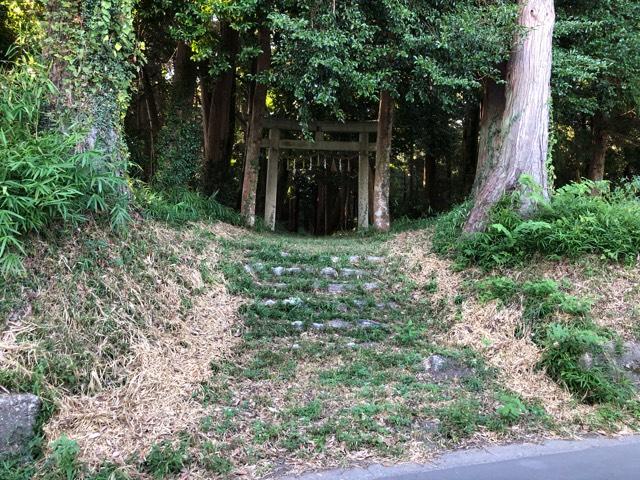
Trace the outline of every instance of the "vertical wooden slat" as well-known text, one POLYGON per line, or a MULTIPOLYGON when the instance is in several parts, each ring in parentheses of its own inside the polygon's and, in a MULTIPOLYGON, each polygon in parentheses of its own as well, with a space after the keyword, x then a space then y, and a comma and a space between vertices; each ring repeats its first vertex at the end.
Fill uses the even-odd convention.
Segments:
POLYGON ((358 228, 366 231, 369 227, 369 182, 370 168, 368 154, 369 133, 360 133, 359 140, 360 145, 359 158, 358 181, 358 228))
POLYGON ((265 213, 265 223, 270 230, 275 230, 276 221, 277 205, 279 155, 280 151, 279 149, 280 133, 280 129, 271 129, 269 132, 269 141, 268 160, 266 186, 265 213))

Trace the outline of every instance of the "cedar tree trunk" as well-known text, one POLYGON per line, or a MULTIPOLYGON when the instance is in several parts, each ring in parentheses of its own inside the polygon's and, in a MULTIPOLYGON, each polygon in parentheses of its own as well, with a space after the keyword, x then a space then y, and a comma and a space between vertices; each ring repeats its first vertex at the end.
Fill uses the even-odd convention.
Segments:
MULTIPOLYGON (((464 228, 465 232, 476 232, 485 229, 490 209, 508 192, 518 189, 521 176, 527 175, 540 186, 544 196, 548 198, 548 179, 546 166, 548 146, 550 83, 552 60, 552 43, 555 20, 554 0, 519 0, 520 8, 518 21, 524 32, 517 35, 507 69, 506 102, 500 126, 500 138, 495 165, 483 167, 487 172, 476 193, 474 205, 464 228)), ((525 193, 520 210, 524 214, 530 213, 534 205, 525 193)))
POLYGON ((207 75, 203 76, 201 101, 203 110, 204 160, 204 171, 203 186, 205 194, 211 195, 227 177, 233 148, 235 125, 235 69, 237 56, 239 48, 239 34, 226 22, 221 25, 222 50, 228 57, 230 67, 219 75, 217 79, 208 79, 207 75))

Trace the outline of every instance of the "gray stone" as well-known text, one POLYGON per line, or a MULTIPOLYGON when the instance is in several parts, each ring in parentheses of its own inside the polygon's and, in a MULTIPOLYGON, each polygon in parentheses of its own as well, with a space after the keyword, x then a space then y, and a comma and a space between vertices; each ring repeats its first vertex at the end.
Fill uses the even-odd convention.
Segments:
POLYGON ((263 305, 268 307, 272 307, 276 305, 277 303, 277 301, 272 299, 268 299, 263 301, 263 305))
POLYGON ((355 277, 358 278, 364 276, 365 272, 358 269, 344 268, 340 270, 340 276, 347 278, 355 277))
POLYGON ((302 299, 298 297, 292 297, 285 299, 283 302, 284 305, 291 306, 299 306, 303 304, 304 303, 302 299))
POLYGON ((423 367, 425 372, 431 377, 437 380, 445 380, 460 379, 468 377, 473 374, 473 370, 455 359, 443 355, 433 354, 423 361, 423 367))
POLYGON ((273 275, 277 276, 281 276, 284 275, 285 271, 285 268, 283 267, 274 267, 272 270, 273 275))
POLYGON ((247 264, 245 264, 244 267, 245 272, 251 275, 254 273, 254 272, 251 266, 247 264))
POLYGON ((290 253, 285 251, 281 251, 280 254, 281 256, 285 258, 290 256, 290 253))
POLYGON ((375 282, 364 283, 363 287, 365 291, 374 291, 379 289, 379 284, 376 282, 375 282))
POLYGON ((636 388, 640 389, 640 342, 633 342, 627 341, 618 347, 615 342, 611 341, 604 345, 602 354, 584 353, 579 361, 582 368, 589 369, 609 364, 616 368, 634 384, 636 388))
POLYGON ((300 321, 295 321, 291 322, 292 327, 298 330, 302 330, 304 327, 304 322, 300 321))
POLYGON ((367 256, 366 259, 367 262, 372 263, 379 264, 384 263, 385 259, 384 257, 376 256, 367 256))
POLYGON ((313 329, 316 330, 324 330, 325 326, 324 324, 320 323, 313 323, 312 326, 313 329))
POLYGON ((328 288, 328 292, 331 294, 341 294, 346 292, 348 288, 349 287, 345 284, 341 284, 336 283, 332 284, 329 284, 328 288))
POLYGON ((300 350, 301 348, 302 347, 298 344, 293 344, 291 348, 294 350, 300 350))
POLYGON ((360 256, 354 255, 356 256, 351 256, 349 257, 349 261, 350 263, 355 264, 359 263, 360 259, 360 256))
POLYGON ((354 304, 357 308, 362 309, 366 307, 368 303, 367 301, 359 299, 357 299, 353 301, 354 304))
POLYGON ((334 264, 336 264, 340 262, 340 258, 336 256, 332 256, 331 258, 331 262, 334 264))
POLYGON ((331 267, 326 267, 321 270, 321 275, 325 277, 332 278, 337 278, 338 274, 337 270, 331 267))
POLYGON ((39 412, 41 407, 41 401, 37 396, 29 394, 0 394, 0 456, 8 454, 15 455, 28 454, 28 445, 34 436, 34 430, 39 412))
POLYGON ((337 306, 337 310, 342 313, 344 313, 348 312, 349 309, 347 305, 341 303, 337 306))
POLYGON ((285 270, 286 273, 291 275, 292 274, 298 274, 302 272, 302 268, 298 267, 290 267, 285 270))
POLYGON ((361 328, 367 329, 374 328, 378 328, 380 325, 380 323, 370 320, 364 319, 362 320, 358 320, 358 326, 361 328))
POLYGON ((357 345, 355 342, 350 342, 346 344, 347 347, 353 349, 354 349, 358 346, 357 345))
POLYGON ((328 322, 328 327, 335 329, 348 329, 352 327, 352 324, 342 319, 333 319, 328 322))

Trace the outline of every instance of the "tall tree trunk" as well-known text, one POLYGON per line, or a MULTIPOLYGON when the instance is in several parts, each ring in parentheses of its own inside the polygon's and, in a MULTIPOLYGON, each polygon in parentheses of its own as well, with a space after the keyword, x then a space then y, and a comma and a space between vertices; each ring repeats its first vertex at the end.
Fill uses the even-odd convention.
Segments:
POLYGON ((197 80, 197 65, 192 59, 192 52, 191 47, 183 42, 178 42, 174 57, 174 64, 173 91, 172 95, 173 101, 173 108, 178 119, 185 120, 191 115, 194 104, 197 80))
POLYGON ((203 186, 205 194, 210 195, 221 185, 228 175, 233 146, 235 126, 235 68, 239 46, 239 34, 226 22, 221 25, 222 51, 227 55, 230 67, 219 75, 214 81, 204 74, 202 84, 202 92, 204 148, 205 152, 203 186))
MULTIPOLYGON (((524 30, 516 36, 508 67, 505 110, 501 121, 500 134, 501 140, 495 165, 487 168, 487 175, 478 189, 473 207, 464 229, 467 233, 481 231, 486 227, 489 211, 506 192, 517 190, 522 175, 527 175, 540 186, 543 196, 548 197, 547 157, 549 134, 549 109, 553 30, 555 23, 554 0, 520 0, 519 24, 524 30)), ((521 212, 526 215, 535 207, 525 192, 522 198, 521 212)))
POLYGON ((374 216, 374 220, 373 224, 375 229, 382 232, 387 232, 390 228, 389 201, 390 179, 390 163, 394 110, 393 99, 388 91, 382 91, 380 97, 377 140, 376 151, 376 159, 374 193, 374 203, 373 208, 374 216))
MULTIPOLYGON (((493 78, 488 78, 484 80, 483 89, 483 98, 481 106, 477 162, 475 177, 472 192, 474 196, 484 181, 496 162, 496 154, 499 149, 500 127, 506 104, 506 99, 505 84, 497 83, 493 78)), ((504 79, 506 75, 506 64, 503 64, 498 67, 504 79)))
MULTIPOLYGON (((267 84, 256 81, 252 98, 246 145, 241 213, 247 225, 251 227, 255 226, 256 196, 259 166, 259 159, 261 146, 263 118, 265 113, 265 109, 267 90, 267 84)), ((258 75, 269 69, 271 58, 270 31, 262 26, 258 32, 261 51, 256 63, 256 71, 258 75)))
POLYGON ((112 169, 117 173, 123 173, 126 147, 122 133, 122 120, 131 81, 132 69, 128 68, 129 56, 134 54, 122 46, 135 44, 133 21, 133 3, 122 0, 96 4, 72 0, 44 0, 44 26, 45 32, 42 51, 43 63, 50 65, 50 79, 58 90, 49 100, 49 117, 53 126, 68 131, 79 125, 86 129, 86 135, 76 148, 80 151, 97 150, 102 155, 96 156, 95 167, 112 169), (111 34, 104 38, 103 29, 92 28, 97 21, 111 34))
POLYGON ((477 168, 478 158, 480 119, 480 106, 476 104, 468 106, 464 121, 463 130, 463 157, 462 161, 463 165, 463 193, 465 196, 470 193, 474 182, 477 168))
POLYGON ((601 114, 596 114, 592 120, 592 155, 590 160, 588 176, 589 179, 595 181, 599 181, 604 180, 606 156, 609 145, 609 135, 607 131, 604 119, 601 114))

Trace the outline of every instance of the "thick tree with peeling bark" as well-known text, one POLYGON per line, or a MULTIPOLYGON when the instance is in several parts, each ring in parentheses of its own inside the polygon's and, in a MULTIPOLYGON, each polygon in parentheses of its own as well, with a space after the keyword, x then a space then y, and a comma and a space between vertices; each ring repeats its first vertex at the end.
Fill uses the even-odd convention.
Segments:
MULTIPOLYGON (((496 136, 490 146, 495 155, 495 162, 488 165, 486 161, 482 168, 486 173, 477 190, 472 210, 465 226, 467 232, 479 231, 485 228, 490 210, 507 192, 516 190, 523 175, 528 176, 541 187, 543 196, 548 196, 547 158, 548 154, 550 101, 550 83, 552 63, 552 47, 555 13, 553 0, 520 0, 518 23, 521 28, 515 36, 512 53, 508 63, 505 93, 505 104, 496 136)), ((521 209, 523 214, 529 212, 533 206, 524 194, 521 209)))

